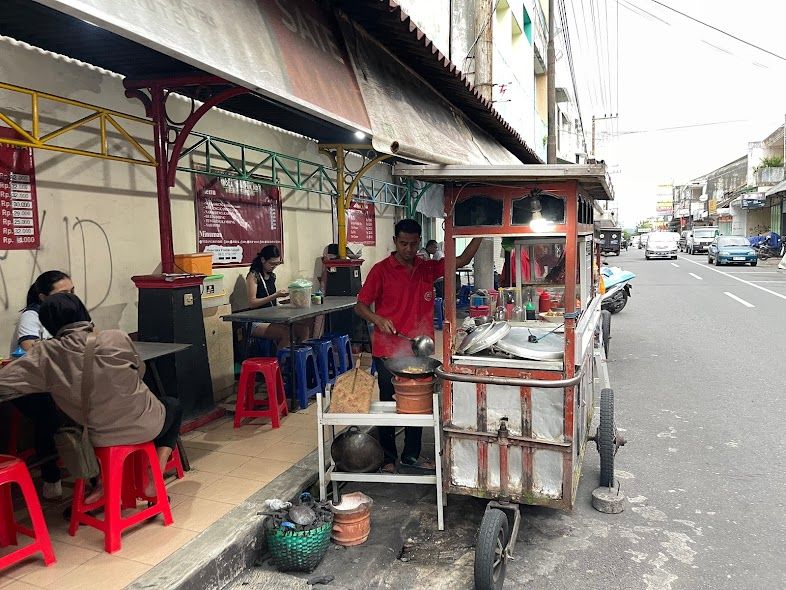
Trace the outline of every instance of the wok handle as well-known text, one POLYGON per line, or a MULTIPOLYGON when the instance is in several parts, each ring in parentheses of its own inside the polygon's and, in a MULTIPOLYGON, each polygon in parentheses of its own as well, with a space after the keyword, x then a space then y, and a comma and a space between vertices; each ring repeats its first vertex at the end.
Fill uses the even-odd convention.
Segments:
POLYGON ((583 370, 570 379, 550 380, 531 379, 473 375, 446 372, 442 367, 436 367, 435 374, 440 378, 457 382, 464 382, 508 386, 525 387, 561 388, 574 386, 580 382, 583 375, 583 370))

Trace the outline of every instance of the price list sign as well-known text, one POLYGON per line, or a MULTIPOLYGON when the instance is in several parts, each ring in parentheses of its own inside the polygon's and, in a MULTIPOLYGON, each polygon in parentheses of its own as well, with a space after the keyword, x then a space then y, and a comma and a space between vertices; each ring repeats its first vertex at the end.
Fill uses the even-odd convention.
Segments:
POLYGON ((359 243, 365 245, 376 245, 375 208, 373 203, 365 202, 361 202, 353 200, 347 212, 347 241, 350 243, 359 243))
MULTIPOLYGON (((40 242, 33 153, 31 148, 24 148, 0 143, 0 250, 13 250, 38 249, 40 242)), ((0 128, 0 138, 18 138, 17 134, 12 129, 0 128)))
POLYGON ((278 189, 247 181, 194 174, 196 200, 198 252, 213 252, 214 265, 228 265, 249 264, 264 245, 275 244, 283 251, 282 205, 278 189))

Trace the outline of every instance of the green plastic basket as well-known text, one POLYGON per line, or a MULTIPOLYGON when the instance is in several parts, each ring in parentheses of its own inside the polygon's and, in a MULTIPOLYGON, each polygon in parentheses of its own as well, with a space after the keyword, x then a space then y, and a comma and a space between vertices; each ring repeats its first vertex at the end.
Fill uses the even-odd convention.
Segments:
POLYGON ((332 522, 325 522, 323 525, 309 530, 301 531, 286 530, 281 528, 271 529, 266 529, 266 540, 272 556, 280 571, 297 571, 310 572, 321 562, 330 544, 332 526, 332 522))

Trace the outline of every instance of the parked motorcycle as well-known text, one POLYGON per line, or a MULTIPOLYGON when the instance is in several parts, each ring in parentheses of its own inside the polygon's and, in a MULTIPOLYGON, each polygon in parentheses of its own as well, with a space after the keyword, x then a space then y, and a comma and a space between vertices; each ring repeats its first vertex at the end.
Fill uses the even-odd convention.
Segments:
POLYGON ((637 276, 629 271, 625 271, 618 267, 604 266, 601 270, 606 290, 601 300, 601 306, 602 310, 608 310, 611 314, 615 314, 621 311, 626 305, 628 300, 631 296, 632 285, 629 283, 637 276))
POLYGON ((753 236, 748 238, 752 248, 757 252, 758 259, 765 260, 775 257, 781 257, 783 250, 783 241, 780 235, 775 232, 768 232, 761 236, 753 236))

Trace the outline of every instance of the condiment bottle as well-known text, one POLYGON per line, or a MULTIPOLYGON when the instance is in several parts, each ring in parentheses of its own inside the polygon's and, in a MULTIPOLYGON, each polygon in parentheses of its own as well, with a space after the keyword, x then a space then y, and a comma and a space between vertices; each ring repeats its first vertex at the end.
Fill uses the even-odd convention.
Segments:
POLYGON ((539 296, 539 311, 541 313, 550 311, 551 307, 551 299, 549 294, 546 290, 542 290, 539 296))
POLYGON ((532 300, 532 295, 530 294, 527 302, 525 308, 526 320, 536 320, 536 315, 535 306, 532 300))

